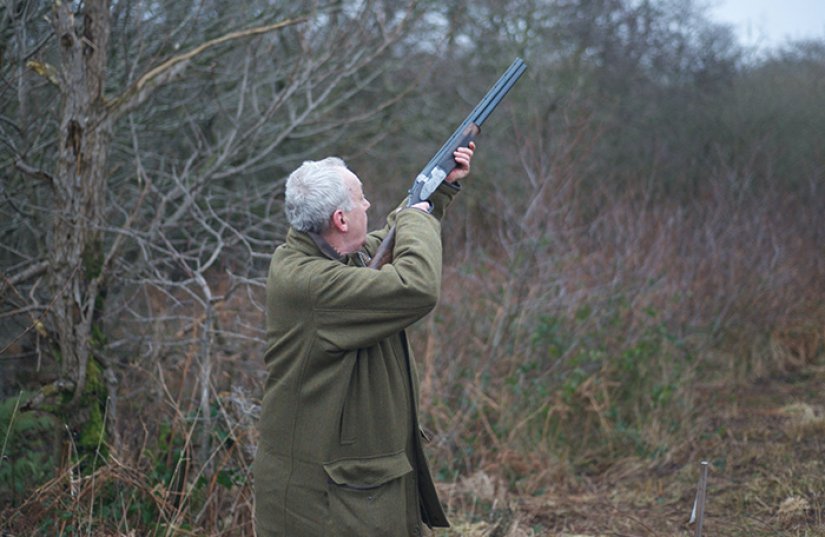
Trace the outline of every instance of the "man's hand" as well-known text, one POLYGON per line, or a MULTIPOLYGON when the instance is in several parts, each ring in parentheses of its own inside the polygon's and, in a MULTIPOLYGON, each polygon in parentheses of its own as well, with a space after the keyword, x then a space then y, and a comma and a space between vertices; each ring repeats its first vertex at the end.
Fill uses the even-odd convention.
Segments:
POLYGON ((454 158, 458 166, 452 171, 451 171, 445 179, 446 182, 452 184, 464 178, 469 174, 471 161, 476 146, 475 142, 471 141, 468 147, 459 147, 454 153, 454 158))

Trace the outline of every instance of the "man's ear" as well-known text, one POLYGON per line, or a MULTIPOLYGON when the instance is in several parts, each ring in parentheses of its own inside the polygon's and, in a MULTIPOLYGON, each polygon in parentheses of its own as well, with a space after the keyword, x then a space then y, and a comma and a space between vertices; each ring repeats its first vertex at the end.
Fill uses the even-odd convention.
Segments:
POLYGON ((341 209, 337 209, 331 216, 331 227, 335 229, 340 232, 346 232, 348 229, 348 224, 345 217, 344 213, 341 209))

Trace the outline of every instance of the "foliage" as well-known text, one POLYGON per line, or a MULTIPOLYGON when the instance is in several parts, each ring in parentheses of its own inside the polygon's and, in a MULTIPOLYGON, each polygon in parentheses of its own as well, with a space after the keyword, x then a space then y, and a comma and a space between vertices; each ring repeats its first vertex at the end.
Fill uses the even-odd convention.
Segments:
POLYGON ((32 488, 49 479, 53 474, 59 454, 55 447, 55 440, 61 436, 61 432, 57 427, 54 419, 47 415, 36 412, 20 412, 21 404, 26 402, 31 394, 22 392, 17 396, 0 401, 0 431, 2 431, 2 458, 0 458, 0 504, 4 507, 10 505, 14 506, 24 499, 32 488))
POLYGON ((6 509, 1 529, 33 535, 42 534, 80 535, 89 532, 109 534, 184 535, 194 531, 218 531, 228 535, 251 535, 251 493, 249 482, 248 424, 241 430, 242 415, 234 409, 237 396, 229 397, 215 406, 214 440, 208 469, 196 462, 195 434, 198 421, 197 414, 162 419, 153 437, 146 438, 140 452, 129 462, 113 458, 97 460, 94 466, 82 472, 78 461, 59 468, 51 479, 41 479, 41 485, 14 509, 6 509))
MULTIPOLYGON (((622 473, 624 463, 658 471, 692 463, 696 437, 723 446, 729 439, 705 405, 709 381, 722 393, 775 375, 804 375, 825 353, 822 330, 825 271, 825 246, 823 172, 823 43, 792 43, 756 61, 734 42, 730 30, 711 23, 698 2, 629 0, 398 2, 389 0, 313 2, 111 2, 110 32, 98 113, 121 107, 96 158, 100 181, 88 201, 100 209, 77 218, 63 206, 49 179, 85 168, 61 165, 68 125, 62 42, 50 3, 17 1, 0 6, 0 163, 3 169, 0 235, 0 371, 5 455, 0 472, 8 523, 24 533, 251 534, 250 446, 254 444, 254 402, 262 387, 263 287, 269 255, 286 230, 280 200, 283 178, 300 160, 341 154, 362 177, 376 213, 392 207, 423 163, 515 55, 525 58, 529 71, 485 127, 468 184, 444 224, 445 264, 441 305, 411 338, 421 361, 422 418, 438 435, 430 447, 444 488, 484 474, 502 491, 537 499, 564 484, 622 473), (67 245, 61 221, 87 238, 70 262, 55 262, 54 251, 67 245), (47 394, 40 413, 14 411, 21 387, 30 401, 47 394), (281 21, 296 23, 254 35, 245 32, 281 21), (60 447, 66 421, 75 447, 60 447), (140 86, 157 72, 171 74, 155 85, 140 86)), ((475 504, 462 504, 473 531, 500 532, 478 516, 475 504)), ((60 4, 75 10, 74 28, 81 36, 89 2, 60 4)), ((567 531, 564 521, 535 517, 537 526, 567 531)), ((493 514, 498 492, 479 501, 493 514)), ((638 525, 616 533, 637 534, 638 525)))

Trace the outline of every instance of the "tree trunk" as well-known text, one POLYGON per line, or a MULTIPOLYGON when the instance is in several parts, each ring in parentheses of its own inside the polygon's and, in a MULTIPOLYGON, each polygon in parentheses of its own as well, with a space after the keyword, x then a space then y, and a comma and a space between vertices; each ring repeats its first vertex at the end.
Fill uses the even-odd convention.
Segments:
POLYGON ((60 125, 57 169, 53 177, 54 197, 54 211, 48 240, 50 283, 53 300, 51 316, 59 350, 61 377, 74 385, 73 407, 78 404, 85 388, 92 347, 93 324, 100 318, 103 251, 101 230, 106 197, 105 169, 113 125, 107 116, 103 91, 105 80, 110 25, 109 0, 86 0, 83 5, 82 24, 75 20, 71 2, 56 2, 53 8, 53 24, 59 45, 60 125))

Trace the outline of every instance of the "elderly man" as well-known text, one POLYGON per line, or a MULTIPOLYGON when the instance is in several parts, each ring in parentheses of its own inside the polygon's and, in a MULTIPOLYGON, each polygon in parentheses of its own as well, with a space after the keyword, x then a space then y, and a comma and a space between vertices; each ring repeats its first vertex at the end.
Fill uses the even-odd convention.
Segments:
POLYGON ((358 177, 337 157, 303 164, 289 176, 286 188, 286 213, 291 226, 285 241, 273 254, 267 282, 267 347, 265 357, 268 372, 259 427, 260 441, 254 464, 257 533, 259 537, 371 536, 401 537, 421 535, 422 521, 432 528, 449 526, 437 496, 422 447, 422 436, 418 420, 418 388, 415 363, 404 330, 433 309, 439 296, 442 263, 440 218, 459 189, 457 181, 468 174, 475 144, 454 153, 457 166, 427 202, 392 212, 384 229, 367 235, 367 202, 358 177), (377 270, 366 268, 367 261, 394 222, 397 230, 392 262, 377 270))

